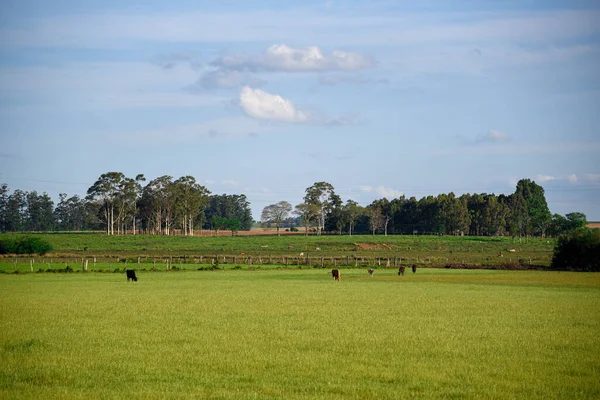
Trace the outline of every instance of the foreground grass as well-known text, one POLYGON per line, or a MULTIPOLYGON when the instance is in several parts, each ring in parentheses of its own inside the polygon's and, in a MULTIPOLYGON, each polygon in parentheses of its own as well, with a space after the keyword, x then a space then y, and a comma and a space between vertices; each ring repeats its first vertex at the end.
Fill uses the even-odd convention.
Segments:
POLYGON ((423 269, 400 278, 392 271, 378 270, 373 279, 363 270, 342 270, 342 282, 332 282, 327 270, 299 270, 138 272, 139 282, 127 284, 124 274, 48 274, 0 275, 0 398, 337 398, 598 398, 600 394, 600 274, 526 271, 466 271, 423 269))

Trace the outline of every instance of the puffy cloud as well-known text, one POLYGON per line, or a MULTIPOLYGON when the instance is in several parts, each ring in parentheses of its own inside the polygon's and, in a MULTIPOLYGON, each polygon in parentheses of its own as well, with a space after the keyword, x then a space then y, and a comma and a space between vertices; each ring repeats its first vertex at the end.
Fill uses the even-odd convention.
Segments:
POLYGON ((241 90, 239 96, 240 106, 247 115, 254 118, 295 123, 304 123, 308 121, 308 115, 300 109, 295 108, 291 101, 278 95, 271 94, 259 89, 254 89, 245 85, 241 90))
POLYGON ((250 55, 240 54, 222 57, 214 61, 212 65, 223 69, 241 71, 273 71, 296 72, 321 71, 351 71, 365 69, 374 66, 374 61, 369 57, 357 53, 335 50, 328 55, 324 54, 318 47, 312 46, 301 48, 295 48, 284 45, 272 45, 263 53, 259 55, 250 55))

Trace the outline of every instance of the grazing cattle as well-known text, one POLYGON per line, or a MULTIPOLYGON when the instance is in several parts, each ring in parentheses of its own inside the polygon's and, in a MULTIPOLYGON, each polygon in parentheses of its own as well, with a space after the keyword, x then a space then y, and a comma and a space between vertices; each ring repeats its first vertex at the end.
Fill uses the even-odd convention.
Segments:
POLYGON ((368 271, 370 276, 373 277, 374 271, 371 267, 368 271))
POLYGON ((415 273, 416 273, 416 270, 417 268, 415 264, 413 264, 412 267, 412 272, 415 273))
POLYGON ((403 276, 405 271, 405 267, 404 266, 400 266, 399 268, 398 275, 402 275, 403 276))
POLYGON ((332 272, 332 278, 335 280, 341 280, 341 278, 340 271, 337 269, 333 269, 332 272))
POLYGON ((137 281, 137 278, 134 270, 126 270, 127 280, 128 281, 132 280, 133 281, 137 281))

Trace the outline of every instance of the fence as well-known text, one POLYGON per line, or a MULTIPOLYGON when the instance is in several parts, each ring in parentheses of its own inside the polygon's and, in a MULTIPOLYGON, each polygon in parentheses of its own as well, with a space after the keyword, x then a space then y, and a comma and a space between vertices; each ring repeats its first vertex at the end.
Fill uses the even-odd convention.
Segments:
POLYGON ((10 263, 15 270, 20 270, 38 271, 49 270, 57 266, 67 269, 87 271, 101 269, 146 269, 161 270, 182 269, 197 269, 204 265, 213 267, 240 266, 244 265, 250 268, 264 265, 288 267, 311 267, 315 268, 338 267, 373 267, 396 268, 402 265, 409 265, 416 264, 422 266, 468 265, 483 266, 506 265, 515 265, 528 266, 541 265, 540 260, 528 258, 505 259, 501 262, 488 258, 476 260, 469 258, 425 257, 407 257, 403 256, 385 257, 334 256, 328 257, 303 255, 299 256, 264 255, 266 256, 229 255, 217 254, 213 255, 157 256, 109 257, 103 256, 38 258, 28 257, 0 258, 0 265, 5 264, 0 269, 10 270, 10 263))

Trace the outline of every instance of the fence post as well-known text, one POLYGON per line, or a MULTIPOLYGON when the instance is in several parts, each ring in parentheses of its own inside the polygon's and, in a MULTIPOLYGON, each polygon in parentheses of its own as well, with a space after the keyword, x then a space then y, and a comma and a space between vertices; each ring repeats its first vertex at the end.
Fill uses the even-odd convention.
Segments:
POLYGON ((349 258, 350 257, 346 256, 346 266, 349 266, 349 258))
POLYGON ((306 265, 310 265, 309 255, 307 255, 306 260, 306 265))

